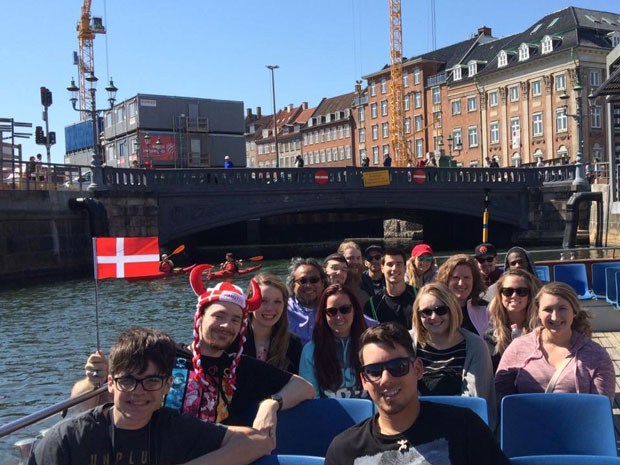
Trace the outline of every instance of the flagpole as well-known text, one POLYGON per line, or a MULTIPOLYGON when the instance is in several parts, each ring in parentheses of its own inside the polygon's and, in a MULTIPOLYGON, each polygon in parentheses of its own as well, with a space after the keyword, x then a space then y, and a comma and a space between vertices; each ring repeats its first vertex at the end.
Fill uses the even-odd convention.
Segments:
POLYGON ((95 289, 95 305, 96 327, 96 343, 97 351, 100 351, 100 338, 99 325, 98 302, 98 285, 97 262, 97 256, 96 239, 97 238, 93 237, 93 259, 94 267, 95 289))

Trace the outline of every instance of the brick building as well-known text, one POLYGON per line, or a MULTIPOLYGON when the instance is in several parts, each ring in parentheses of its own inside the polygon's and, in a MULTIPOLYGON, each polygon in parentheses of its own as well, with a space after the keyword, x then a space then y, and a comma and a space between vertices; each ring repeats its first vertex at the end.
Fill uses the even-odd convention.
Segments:
POLYGON ((257 106, 255 115, 250 108, 246 109, 246 115, 244 120, 245 124, 245 134, 244 132, 246 148, 246 167, 257 167, 257 148, 255 139, 258 134, 262 133, 263 128, 268 126, 273 117, 272 115, 262 115, 262 110, 260 106, 257 106))

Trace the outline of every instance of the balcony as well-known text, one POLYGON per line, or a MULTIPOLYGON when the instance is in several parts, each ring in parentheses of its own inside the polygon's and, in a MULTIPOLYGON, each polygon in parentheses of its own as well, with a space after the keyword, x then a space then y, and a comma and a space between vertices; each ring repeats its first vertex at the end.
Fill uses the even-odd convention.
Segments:
POLYGON ((440 85, 446 82, 446 80, 447 76, 445 72, 443 73, 437 74, 429 77, 426 81, 426 87, 431 87, 435 86, 440 85))

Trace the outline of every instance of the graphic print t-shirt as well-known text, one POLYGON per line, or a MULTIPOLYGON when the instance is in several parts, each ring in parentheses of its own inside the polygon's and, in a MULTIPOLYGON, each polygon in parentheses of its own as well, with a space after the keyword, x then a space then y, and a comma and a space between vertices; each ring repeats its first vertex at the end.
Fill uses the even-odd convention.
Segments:
POLYGON ((406 431, 398 435, 390 436, 382 435, 378 430, 375 416, 347 430, 336 437, 327 451, 325 465, 405 465, 409 464, 424 465, 448 465, 509 464, 508 460, 500 450, 487 426, 475 413, 468 409, 421 401, 420 413, 415 423, 406 431))

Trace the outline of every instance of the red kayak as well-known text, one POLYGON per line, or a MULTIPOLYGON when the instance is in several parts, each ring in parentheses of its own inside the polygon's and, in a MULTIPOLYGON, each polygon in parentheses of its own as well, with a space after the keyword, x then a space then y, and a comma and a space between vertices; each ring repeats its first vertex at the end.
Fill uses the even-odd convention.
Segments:
POLYGON ((256 271, 262 268, 262 263, 254 266, 244 269, 237 271, 239 272, 223 271, 209 272, 209 270, 205 271, 205 275, 204 279, 207 281, 211 281, 216 280, 230 278, 238 275, 242 275, 256 271))
POLYGON ((197 266, 197 263, 192 265, 184 268, 174 268, 172 272, 159 272, 153 275, 125 278, 126 280, 131 282, 138 281, 147 281, 160 279, 182 275, 189 273, 193 268, 197 266))

